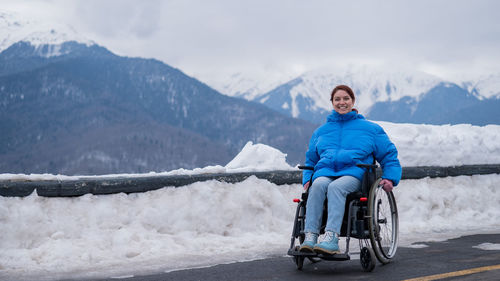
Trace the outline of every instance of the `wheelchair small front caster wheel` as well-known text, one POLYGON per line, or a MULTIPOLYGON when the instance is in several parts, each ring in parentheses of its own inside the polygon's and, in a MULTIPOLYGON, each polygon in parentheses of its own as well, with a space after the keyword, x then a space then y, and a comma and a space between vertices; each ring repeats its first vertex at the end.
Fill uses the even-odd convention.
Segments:
MULTIPOLYGON (((293 256, 293 260, 296 265, 296 266, 298 270, 302 270, 305 257, 301 256, 293 256)), ((300 247, 301 246, 296 246, 296 251, 298 251, 300 247)))
POLYGON ((304 257, 298 256, 294 256, 294 260, 297 268, 298 270, 302 270, 304 261, 304 257))
POLYGON ((375 257, 374 253, 372 249, 367 247, 363 247, 361 250, 360 255, 360 259, 361 265, 364 271, 367 272, 372 272, 375 267, 375 257))

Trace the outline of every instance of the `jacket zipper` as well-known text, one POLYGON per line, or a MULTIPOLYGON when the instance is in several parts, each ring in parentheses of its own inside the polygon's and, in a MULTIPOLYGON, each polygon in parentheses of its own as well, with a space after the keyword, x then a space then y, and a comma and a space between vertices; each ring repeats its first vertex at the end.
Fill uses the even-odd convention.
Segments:
POLYGON ((337 161, 339 150, 341 149, 341 145, 343 130, 343 122, 341 121, 339 122, 340 128, 339 138, 338 147, 336 151, 334 162, 334 172, 337 172, 337 161))

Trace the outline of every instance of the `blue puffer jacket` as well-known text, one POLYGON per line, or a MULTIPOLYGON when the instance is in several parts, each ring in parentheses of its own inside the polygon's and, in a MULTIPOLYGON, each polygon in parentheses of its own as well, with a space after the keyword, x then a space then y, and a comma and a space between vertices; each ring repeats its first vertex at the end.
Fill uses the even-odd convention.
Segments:
MULTIPOLYGON (((327 117, 327 123, 316 129, 311 138, 308 149, 306 153, 306 166, 314 166, 314 172, 313 179, 323 176, 341 176, 348 175, 356 177, 361 181, 364 173, 364 169, 357 167, 356 164, 373 164, 373 154, 377 161, 381 164, 383 172, 382 178, 392 180, 395 187, 401 179, 402 169, 397 156, 397 150, 395 146, 384 131, 378 124, 368 121, 360 114, 354 111, 342 115, 334 111, 327 117)), ((310 180, 312 171, 308 170, 303 170, 303 184, 310 180)))

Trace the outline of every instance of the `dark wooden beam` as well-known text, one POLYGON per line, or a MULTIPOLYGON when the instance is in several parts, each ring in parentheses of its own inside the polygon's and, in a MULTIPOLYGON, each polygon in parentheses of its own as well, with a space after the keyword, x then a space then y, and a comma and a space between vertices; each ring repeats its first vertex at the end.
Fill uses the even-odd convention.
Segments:
MULTIPOLYGON (((0 181, 0 196, 29 196, 35 189, 39 196, 54 197, 64 197, 79 196, 90 193, 96 195, 120 193, 133 193, 154 190, 169 186, 176 187, 187 185, 192 183, 213 180, 230 183, 234 183, 243 181, 251 176, 267 180, 277 185, 301 183, 302 175, 302 171, 298 170, 294 171, 277 171, 255 172, 233 173, 219 173, 188 175, 158 176, 134 177, 118 177, 100 178, 84 177, 77 180, 47 180, 43 181, 13 180, 14 181, 4 180, 0 181)), ((458 176, 462 175, 469 176, 473 175, 496 174, 500 174, 500 164, 488 164, 484 165, 469 165, 445 167, 430 166, 412 167, 403 167, 402 179, 413 179, 458 176)), ((380 176, 381 171, 380 169, 377 171, 380 176)))

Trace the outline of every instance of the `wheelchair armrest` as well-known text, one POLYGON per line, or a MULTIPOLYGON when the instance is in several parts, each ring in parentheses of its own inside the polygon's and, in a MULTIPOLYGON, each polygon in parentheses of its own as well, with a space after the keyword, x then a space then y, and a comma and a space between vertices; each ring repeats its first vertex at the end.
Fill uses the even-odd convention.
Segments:
POLYGON ((366 168, 371 169, 369 168, 375 169, 379 166, 375 164, 356 164, 356 166, 362 168, 366 168))
POLYGON ((314 170, 314 167, 308 166, 298 166, 299 169, 304 170, 314 170))

